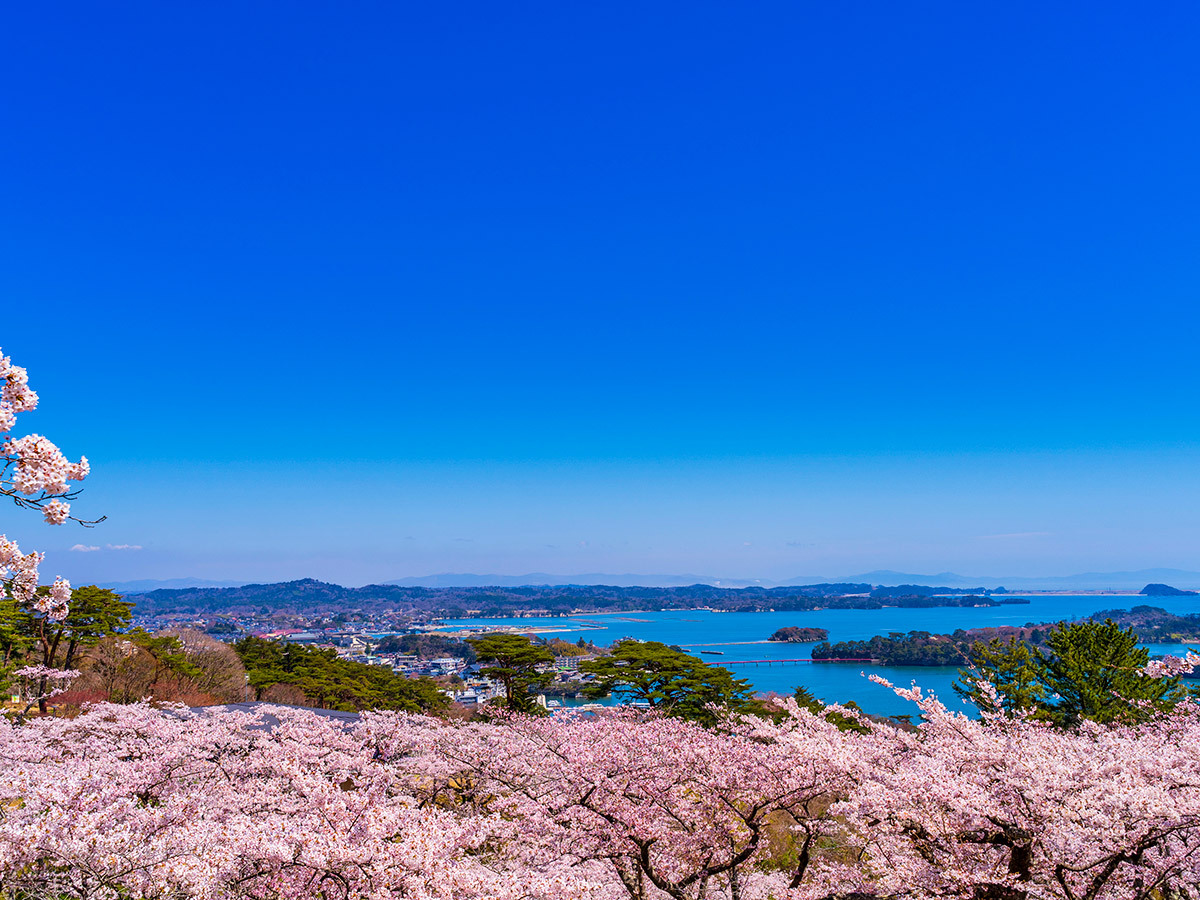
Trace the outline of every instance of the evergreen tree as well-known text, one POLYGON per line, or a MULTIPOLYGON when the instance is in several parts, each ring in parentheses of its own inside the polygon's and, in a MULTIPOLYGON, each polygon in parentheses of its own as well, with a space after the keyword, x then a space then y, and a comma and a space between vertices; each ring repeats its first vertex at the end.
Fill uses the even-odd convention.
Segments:
POLYGON ((752 689, 748 682, 736 678, 726 669, 706 664, 701 660, 659 642, 624 640, 615 644, 610 655, 580 664, 580 670, 597 676, 598 681, 584 692, 595 698, 612 693, 643 701, 669 715, 711 725, 719 719, 712 707, 721 707, 733 712, 757 712, 761 708, 752 698, 752 689))
POLYGON ((300 692, 301 697, 293 701, 322 708, 352 711, 371 709, 387 709, 411 712, 438 710, 448 706, 448 701, 429 678, 409 678, 395 673, 383 666, 365 664, 339 658, 334 650, 246 637, 233 646, 246 669, 250 686, 254 689, 257 699, 268 699, 276 693, 273 689, 284 687, 300 692))
POLYGON ((85 586, 73 589, 70 596, 70 611, 63 621, 46 620, 40 624, 39 633, 43 656, 42 664, 49 667, 69 669, 74 668, 81 650, 94 646, 105 636, 126 630, 132 621, 133 604, 125 601, 115 592, 95 586, 85 586))
MULTIPOLYGON (((28 664, 34 662, 53 669, 75 669, 85 651, 99 643, 105 636, 123 631, 131 624, 133 604, 125 601, 115 592, 94 586, 85 586, 71 590, 67 615, 62 619, 38 614, 17 603, 10 597, 0 598, 0 650, 3 660, 0 676, 5 676, 21 662, 28 664)), ((47 680, 42 679, 38 694, 47 694, 47 680)), ((39 711, 44 714, 48 708, 43 698, 39 703, 39 711)))
POLYGON ((1006 711, 1032 710, 1037 716, 1068 728, 1085 719, 1103 723, 1144 721, 1165 710, 1169 710, 1188 694, 1178 677, 1153 678, 1142 673, 1149 660, 1149 650, 1137 645, 1138 635, 1108 620, 1102 623, 1091 621, 1059 624, 1047 632, 1041 649, 1015 639, 1005 643, 995 640, 987 644, 977 644, 974 649, 974 671, 963 672, 963 685, 955 685, 958 692, 987 710, 994 706, 981 684, 988 681, 1001 691, 1000 706, 1006 711))
POLYGON ((984 711, 998 712, 1002 709, 1009 712, 1032 710, 1047 701, 1047 688, 1041 677, 1042 655, 1028 644, 1013 636, 1008 642, 996 637, 986 643, 977 642, 971 650, 973 670, 960 670, 961 684, 954 684, 955 691, 984 711), (998 698, 982 687, 984 682, 990 683, 998 693, 998 698))
POLYGON ((544 645, 533 643, 527 636, 511 634, 490 634, 483 637, 467 640, 474 648, 479 660, 487 665, 480 671, 484 676, 497 679, 504 685, 507 697, 505 704, 510 710, 535 714, 540 708, 535 701, 536 694, 546 688, 553 678, 553 673, 541 669, 554 661, 554 654, 544 645))

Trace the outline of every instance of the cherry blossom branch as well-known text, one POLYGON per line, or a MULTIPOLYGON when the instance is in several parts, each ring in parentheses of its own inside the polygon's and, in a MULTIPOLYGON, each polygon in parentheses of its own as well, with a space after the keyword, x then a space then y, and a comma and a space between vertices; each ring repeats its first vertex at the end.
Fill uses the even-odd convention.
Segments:
MULTIPOLYGON (((4 439, 0 446, 0 497, 10 498, 18 508, 40 511, 48 524, 57 525, 72 521, 89 528, 105 519, 86 520, 70 514, 70 504, 80 493, 68 483, 83 480, 91 469, 85 456, 75 463, 69 462, 56 445, 41 435, 33 434, 24 437, 4 439)), ((45 556, 39 552, 22 553, 18 545, 0 533, 0 580, 7 596, 24 605, 31 606, 47 620, 61 622, 67 615, 71 589, 68 580, 57 577, 48 591, 39 590, 39 566, 45 556)), ((39 396, 29 387, 27 372, 0 352, 0 436, 15 428, 17 414, 36 410, 39 396)))

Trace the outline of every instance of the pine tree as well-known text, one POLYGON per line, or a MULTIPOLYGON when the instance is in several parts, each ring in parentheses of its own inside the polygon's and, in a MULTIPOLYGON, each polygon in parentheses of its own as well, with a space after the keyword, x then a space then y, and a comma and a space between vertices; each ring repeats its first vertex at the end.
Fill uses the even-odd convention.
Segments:
POLYGON ((600 696, 613 693, 644 701, 651 707, 673 716, 711 725, 719 719, 713 707, 725 708, 732 712, 758 712, 760 707, 753 699, 749 682, 736 678, 726 669, 711 665, 659 642, 623 640, 614 645, 610 654, 580 665, 580 670, 596 675, 598 681, 586 691, 590 696, 600 696))
POLYGON ((1007 642, 995 640, 973 646, 973 669, 961 673, 963 684, 955 684, 956 691, 986 711, 999 711, 984 683, 992 684, 1000 694, 999 705, 1004 712, 1033 711, 1036 716, 1068 728, 1086 719, 1102 723, 1146 721, 1161 712, 1170 709, 1188 694, 1178 677, 1153 678, 1142 673, 1149 659, 1149 650, 1138 646, 1138 635, 1108 620, 1102 623, 1091 621, 1059 624, 1047 632, 1041 649, 1014 638, 1007 642))
POLYGON ((506 707, 520 712, 533 713, 540 711, 535 699, 536 692, 546 689, 554 675, 540 668, 553 662, 554 656, 546 646, 532 643, 526 636, 510 634, 490 634, 480 638, 468 639, 467 643, 473 646, 480 662, 487 664, 481 671, 484 676, 498 679, 504 686, 507 694, 506 707))

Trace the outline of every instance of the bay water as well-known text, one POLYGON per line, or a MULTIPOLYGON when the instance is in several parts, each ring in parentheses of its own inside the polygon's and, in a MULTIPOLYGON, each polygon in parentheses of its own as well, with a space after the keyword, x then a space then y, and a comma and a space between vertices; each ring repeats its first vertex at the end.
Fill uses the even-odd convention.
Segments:
MULTIPOLYGON (((825 609, 808 611, 720 612, 698 609, 589 614, 566 617, 528 617, 445 620, 446 630, 473 628, 535 629, 539 636, 575 641, 581 638, 603 646, 625 637, 676 645, 709 663, 724 666, 762 693, 790 694, 800 684, 825 702, 856 701, 866 712, 884 715, 917 714, 912 704, 865 677, 873 672, 904 688, 915 683, 936 695, 951 708, 973 714, 974 708, 960 700, 951 688, 958 677, 958 667, 894 667, 855 663, 813 662, 810 653, 814 645, 768 642, 771 633, 784 626, 808 626, 828 629, 830 641, 859 640, 894 632, 925 631, 936 633, 990 626, 1036 624, 1083 618, 1101 610, 1148 604, 1178 614, 1200 612, 1200 597, 1150 597, 1119 595, 1005 595, 1030 600, 1026 603, 991 607, 887 608, 872 610, 825 609)), ((1183 654, 1185 645, 1149 644, 1151 655, 1183 654)))

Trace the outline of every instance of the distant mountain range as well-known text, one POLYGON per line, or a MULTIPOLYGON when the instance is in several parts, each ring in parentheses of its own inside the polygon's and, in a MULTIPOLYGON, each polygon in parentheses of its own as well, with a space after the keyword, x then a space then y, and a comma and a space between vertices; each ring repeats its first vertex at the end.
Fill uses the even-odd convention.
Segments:
POLYGON ((916 584, 968 588, 981 586, 992 589, 1003 587, 1010 591, 1033 590, 1139 590, 1149 583, 1164 583, 1183 588, 1200 588, 1200 572, 1177 569, 1155 568, 1120 572, 1093 572, 1062 576, 964 576, 951 572, 924 574, 882 570, 840 576, 814 575, 797 576, 782 581, 721 578, 706 575, 622 574, 593 573, 570 575, 539 573, 508 575, 461 573, 446 573, 393 580, 385 583, 398 586, 447 587, 589 585, 676 587, 700 584, 730 588, 796 586, 826 583, 868 583, 874 585, 916 584))
POLYGON ((566 576, 543 573, 530 573, 522 575, 508 575, 461 573, 443 573, 426 576, 406 578, 383 582, 389 585, 411 587, 479 587, 492 586, 503 587, 536 586, 587 585, 671 587, 680 587, 698 584, 725 587, 776 586, 783 583, 760 580, 722 579, 711 576, 690 574, 678 575, 652 574, 648 575, 587 573, 566 576))
MULTIPOLYGON (((838 581, 862 581, 874 584, 893 584, 906 583, 947 585, 953 587, 969 587, 979 585, 994 589, 1003 586, 1009 591, 1034 590, 1140 590, 1149 583, 1165 583, 1175 587, 1192 589, 1200 587, 1200 572, 1179 569, 1153 568, 1130 571, 1110 572, 1092 572, 1063 576, 1020 577, 1016 576, 962 576, 955 573, 945 572, 933 575, 904 573, 887 570, 880 570, 834 579, 838 581)), ((787 585, 807 583, 809 578, 788 580, 787 585)))
MULTIPOLYGON (((759 587, 787 587, 829 583, 862 583, 874 585, 942 585, 953 588, 1005 588, 1012 593, 1027 590, 1107 590, 1138 591, 1148 584, 1161 583, 1184 589, 1200 589, 1200 572, 1180 569, 1155 568, 1120 572, 1093 572, 1062 576, 964 576, 951 572, 927 574, 882 570, 832 577, 824 575, 803 575, 781 581, 726 578, 693 574, 623 574, 589 573, 566 575, 535 573, 516 575, 445 573, 398 579, 383 583, 390 586, 431 588, 602 585, 621 587, 681 587, 703 585, 726 588, 759 587)), ((241 587, 245 581, 221 581, 198 578, 175 578, 160 580, 140 580, 121 582, 105 582, 100 585, 122 593, 136 594, 165 589, 241 587)))
POLYGON ((146 593, 157 589, 177 589, 210 587, 214 588, 239 587, 246 583, 242 581, 219 581, 188 577, 159 580, 150 579, 120 582, 100 582, 97 586, 109 589, 122 594, 146 593))

